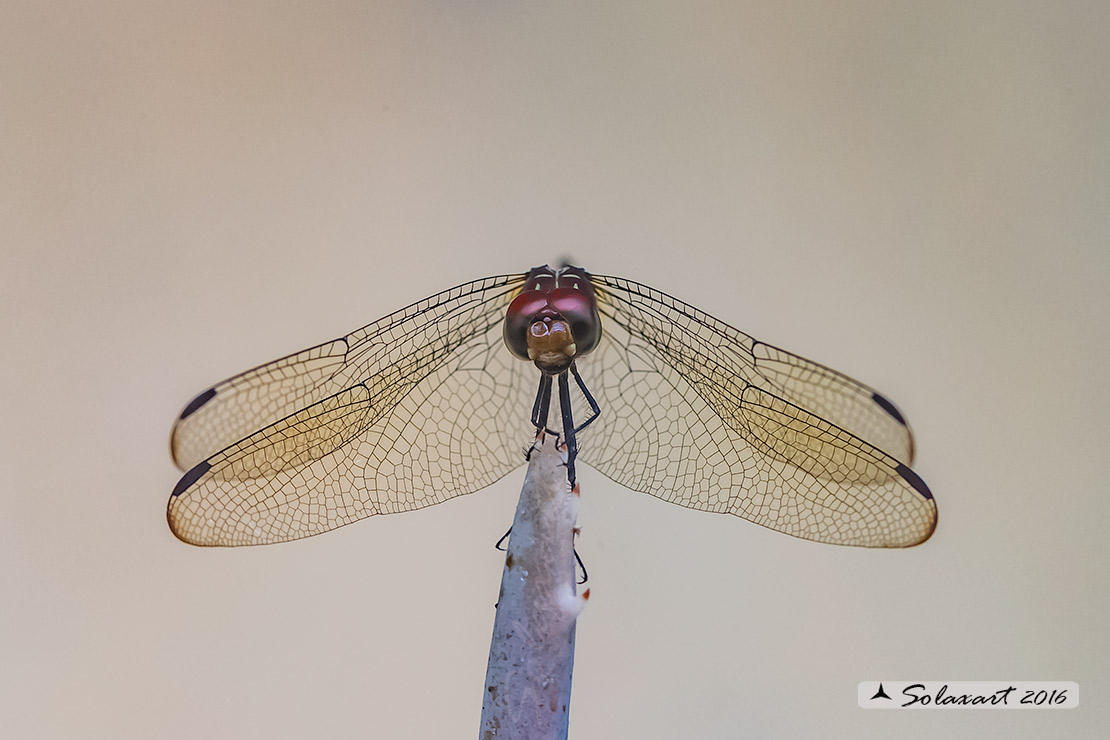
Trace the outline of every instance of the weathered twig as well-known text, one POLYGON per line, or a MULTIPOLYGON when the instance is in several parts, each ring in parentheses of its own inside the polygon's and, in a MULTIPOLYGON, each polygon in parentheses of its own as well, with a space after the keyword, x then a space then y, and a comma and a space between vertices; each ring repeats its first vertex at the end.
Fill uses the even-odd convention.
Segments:
POLYGON ((513 523, 501 585, 488 664, 479 740, 563 740, 567 737, 576 619, 589 595, 588 590, 576 596, 574 547, 575 524, 579 499, 577 489, 571 491, 567 481, 566 455, 553 435, 540 435, 531 451, 527 473, 513 523))

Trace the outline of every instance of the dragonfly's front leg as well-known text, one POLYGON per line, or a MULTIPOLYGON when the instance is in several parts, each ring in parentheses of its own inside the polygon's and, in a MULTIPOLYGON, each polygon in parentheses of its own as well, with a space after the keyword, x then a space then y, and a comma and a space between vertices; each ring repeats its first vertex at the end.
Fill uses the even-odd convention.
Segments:
POLYGON ((567 458, 568 480, 572 489, 576 483, 575 462, 577 451, 576 429, 573 422, 570 393, 569 388, 568 373, 564 371, 558 375, 559 385, 560 407, 564 430, 564 440, 567 450, 567 458))
POLYGON ((546 428, 549 412, 552 388, 552 377, 546 373, 542 373, 532 413, 531 420, 537 431, 545 430, 554 435, 558 435, 558 432, 546 428))
POLYGON ((573 374, 578 386, 583 393, 591 409, 592 415, 583 423, 574 429, 576 433, 581 431, 599 417, 600 413, 600 408, 585 384, 577 370, 576 365, 572 364, 569 369, 573 374))

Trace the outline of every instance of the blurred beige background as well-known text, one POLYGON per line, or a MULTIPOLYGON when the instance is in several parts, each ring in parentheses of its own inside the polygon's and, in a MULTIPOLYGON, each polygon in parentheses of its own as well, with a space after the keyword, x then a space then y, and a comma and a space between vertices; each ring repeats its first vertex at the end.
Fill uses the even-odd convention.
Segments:
POLYGON ((1098 3, 595 3, 6 2, 0 7, 0 497, 0 736, 14 738, 474 738, 502 557, 492 546, 510 522, 524 469, 489 489, 421 512, 373 519, 318 538, 275 547, 206 551, 178 543, 164 524, 164 504, 179 475, 167 456, 169 426, 190 396, 229 374, 344 333, 419 298, 474 277, 526 269, 567 254, 594 272, 629 276, 685 299, 750 333, 857 376, 888 393, 909 416, 919 439, 918 469, 940 502, 940 529, 927 545, 907 551, 863 551, 804 543, 733 518, 694 513, 624 489, 583 467, 580 552, 590 568, 593 599, 580 621, 570 732, 574 738, 729 738, 1092 737, 1107 726, 1108 421, 1110 174, 1110 12, 1098 3), (856 707, 856 682, 872 679, 1077 680, 1082 706, 1070 711, 869 712, 856 707))

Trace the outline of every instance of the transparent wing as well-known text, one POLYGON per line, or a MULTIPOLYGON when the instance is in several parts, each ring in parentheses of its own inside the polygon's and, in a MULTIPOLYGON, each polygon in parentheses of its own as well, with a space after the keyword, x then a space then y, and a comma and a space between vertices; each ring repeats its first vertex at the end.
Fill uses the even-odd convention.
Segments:
POLYGON ((625 486, 692 508, 737 515, 787 534, 828 543, 900 548, 925 541, 936 526, 936 506, 925 484, 903 461, 911 456, 912 436, 893 405, 867 387, 832 370, 766 345, 671 297, 640 284, 617 278, 594 276, 605 333, 597 350, 577 363, 580 371, 601 407, 600 419, 581 433, 579 458, 625 486))
POLYGON ((446 359, 451 351, 503 320, 504 309, 523 283, 521 274, 483 279, 460 285, 400 310, 347 335, 238 374, 198 394, 182 411, 171 432, 171 452, 176 465, 185 471, 220 450, 307 407, 375 377, 378 385, 401 388, 415 375, 446 359))
POLYGON ((169 499, 168 518, 175 535, 198 546, 262 544, 308 537, 372 515, 420 508, 485 487, 524 462, 521 451, 535 433, 528 420, 538 374, 530 364, 515 360, 502 345, 504 309, 521 285, 522 275, 472 282, 415 304, 345 337, 252 370, 215 386, 188 405, 174 429, 173 449, 179 463, 201 458, 188 469, 169 499))
POLYGON ((677 299, 644 285, 620 278, 592 276, 599 290, 599 301, 603 315, 610 320, 604 328, 615 322, 652 344, 674 345, 688 359, 710 359, 726 368, 744 382, 761 387, 829 421, 876 446, 907 465, 912 465, 914 453, 913 434, 899 410, 882 394, 852 378, 822 365, 760 341, 677 299))

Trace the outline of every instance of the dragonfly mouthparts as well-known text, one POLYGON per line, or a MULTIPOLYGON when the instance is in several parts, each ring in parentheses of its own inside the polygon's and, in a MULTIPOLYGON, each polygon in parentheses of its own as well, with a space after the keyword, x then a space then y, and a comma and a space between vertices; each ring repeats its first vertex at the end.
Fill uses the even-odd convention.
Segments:
POLYGON ((531 323, 526 337, 528 358, 534 362, 541 370, 551 373, 562 372, 575 358, 577 348, 569 322, 559 316, 545 316, 531 323))

